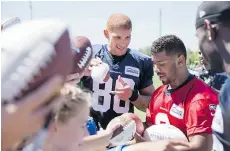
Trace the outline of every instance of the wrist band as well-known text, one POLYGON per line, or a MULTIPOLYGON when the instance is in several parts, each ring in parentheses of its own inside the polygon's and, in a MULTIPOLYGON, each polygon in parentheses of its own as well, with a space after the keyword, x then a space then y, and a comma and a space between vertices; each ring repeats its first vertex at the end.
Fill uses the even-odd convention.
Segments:
POLYGON ((138 96, 138 91, 137 90, 133 90, 132 96, 128 99, 132 102, 135 102, 137 100, 138 96))

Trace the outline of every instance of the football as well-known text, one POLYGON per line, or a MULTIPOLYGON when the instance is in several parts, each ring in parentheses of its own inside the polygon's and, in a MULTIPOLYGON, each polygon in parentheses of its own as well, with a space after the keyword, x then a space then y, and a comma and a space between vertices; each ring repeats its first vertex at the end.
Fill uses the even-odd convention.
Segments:
POLYGON ((86 37, 82 36, 78 36, 78 37, 72 39, 72 47, 74 59, 74 68, 72 72, 73 73, 82 73, 86 67, 88 67, 90 61, 92 57, 93 52, 92 50, 92 46, 90 40, 86 37))
POLYGON ((1 78, 2 84, 1 95, 2 93, 2 103, 10 101, 18 100, 29 93, 33 91, 50 78, 55 75, 59 75, 65 79, 68 74, 72 71, 73 67, 73 57, 67 25, 62 22, 58 20, 45 19, 43 20, 37 20, 29 21, 9 27, 2 31, 1 40, 2 47, 1 51, 2 55, 2 60, 1 64, 2 74, 1 78))
POLYGON ((96 66, 93 66, 91 72, 91 76, 93 80, 94 81, 98 83, 104 83, 108 81, 110 76, 109 69, 110 71, 109 66, 109 65, 105 63, 102 63, 96 66))
POLYGON ((183 132, 179 129, 172 125, 164 124, 160 124, 156 125, 153 125, 148 128, 144 131, 144 133, 143 137, 148 141, 164 140, 167 139, 178 139, 176 140, 180 139, 187 140, 187 138, 183 132))
POLYGON ((136 125, 136 132, 141 135, 143 134, 144 130, 144 126, 142 121, 141 120, 136 114, 132 113, 125 113, 120 116, 131 118, 135 121, 136 125))
POLYGON ((111 144, 116 146, 117 145, 121 145, 125 144, 133 139, 136 132, 140 134, 142 134, 144 127, 141 121, 135 114, 131 113, 126 113, 122 115, 111 120, 107 127, 109 127, 113 125, 115 123, 119 122, 121 123, 121 127, 114 131, 114 133, 110 141, 111 144))

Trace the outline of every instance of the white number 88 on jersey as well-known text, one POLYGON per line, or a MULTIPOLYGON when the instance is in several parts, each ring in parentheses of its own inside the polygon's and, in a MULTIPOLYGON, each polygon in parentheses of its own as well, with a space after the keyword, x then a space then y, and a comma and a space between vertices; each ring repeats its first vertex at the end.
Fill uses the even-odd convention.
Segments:
MULTIPOLYGON (((130 102, 131 101, 127 100, 123 103, 125 103, 124 107, 121 107, 120 105, 120 101, 123 101, 119 99, 117 95, 111 96, 112 87, 113 79, 111 78, 105 83, 105 87, 103 89, 99 89, 99 83, 93 82, 93 92, 94 90, 93 97, 92 106, 95 111, 105 112, 109 110, 110 108, 111 102, 111 98, 114 97, 113 110, 117 113, 127 113, 129 110, 130 106, 130 102), (103 103, 100 103, 100 99, 103 99, 103 103)), ((127 83, 130 87, 131 88, 133 89, 135 84, 133 80, 131 79, 126 78, 122 77, 123 81, 127 83)), ((116 87, 120 85, 117 80, 116 83, 116 87)))

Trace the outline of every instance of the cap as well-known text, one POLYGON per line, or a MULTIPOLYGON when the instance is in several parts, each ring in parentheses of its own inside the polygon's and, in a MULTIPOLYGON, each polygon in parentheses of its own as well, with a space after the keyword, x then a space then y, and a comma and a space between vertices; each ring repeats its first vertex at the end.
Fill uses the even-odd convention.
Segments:
POLYGON ((196 28, 198 28, 204 25, 204 20, 206 19, 210 21, 212 23, 216 23, 224 21, 226 21, 230 20, 230 1, 203 1, 199 7, 198 6, 196 17, 196 28))

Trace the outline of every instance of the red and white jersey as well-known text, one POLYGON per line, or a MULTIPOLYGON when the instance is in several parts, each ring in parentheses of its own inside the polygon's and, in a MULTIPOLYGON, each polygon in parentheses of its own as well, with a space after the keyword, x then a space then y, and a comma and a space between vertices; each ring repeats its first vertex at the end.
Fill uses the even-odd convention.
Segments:
POLYGON ((211 128, 213 117, 215 113, 216 107, 218 104, 218 97, 216 93, 202 81, 194 77, 189 78, 185 83, 180 86, 172 92, 167 91, 167 85, 163 85, 154 91, 146 112, 147 115, 146 120, 149 124, 169 124, 173 125, 181 130, 187 136, 199 133, 212 133, 212 128, 211 128))

